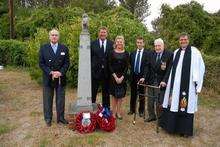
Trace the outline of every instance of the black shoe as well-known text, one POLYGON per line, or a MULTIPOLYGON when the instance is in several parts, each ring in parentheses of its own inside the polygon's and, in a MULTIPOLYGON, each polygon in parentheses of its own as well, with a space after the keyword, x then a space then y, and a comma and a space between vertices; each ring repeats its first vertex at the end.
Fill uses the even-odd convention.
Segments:
POLYGON ((139 117, 143 117, 144 115, 144 113, 139 113, 139 117))
POLYGON ((46 121, 46 123, 47 127, 51 127, 51 121, 46 121))
POLYGON ((131 115, 135 114, 133 113, 135 112, 130 111, 126 114, 131 115))
POLYGON ((56 123, 68 124, 68 121, 64 120, 66 119, 61 119, 56 121, 58 122, 56 123))
POLYGON ((116 118, 120 120, 122 120, 124 118, 120 115, 116 114, 116 118))
POLYGON ((156 118, 148 118, 143 121, 147 122, 156 121, 156 118))

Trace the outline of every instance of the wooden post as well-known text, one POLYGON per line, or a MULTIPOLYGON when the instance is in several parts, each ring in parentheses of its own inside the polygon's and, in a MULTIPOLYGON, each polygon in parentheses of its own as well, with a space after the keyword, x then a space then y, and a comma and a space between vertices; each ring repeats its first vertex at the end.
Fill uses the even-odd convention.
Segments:
POLYGON ((8 0, 9 14, 10 28, 10 39, 14 39, 14 11, 13 0, 8 0))

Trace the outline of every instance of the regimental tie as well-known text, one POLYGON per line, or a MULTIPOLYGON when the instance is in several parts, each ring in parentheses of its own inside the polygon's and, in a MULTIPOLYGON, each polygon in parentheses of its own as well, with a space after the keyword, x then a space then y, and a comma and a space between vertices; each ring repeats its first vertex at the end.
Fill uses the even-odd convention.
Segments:
POLYGON ((161 62, 160 61, 160 53, 157 53, 156 62, 157 63, 161 62))
POLYGON ((134 71, 136 74, 140 73, 139 67, 140 65, 140 53, 141 51, 139 49, 138 53, 135 65, 134 71))

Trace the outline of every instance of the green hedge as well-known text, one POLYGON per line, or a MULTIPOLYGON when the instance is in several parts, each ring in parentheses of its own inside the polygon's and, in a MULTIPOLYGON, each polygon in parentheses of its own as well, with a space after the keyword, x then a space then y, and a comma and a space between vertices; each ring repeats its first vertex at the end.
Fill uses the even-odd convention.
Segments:
POLYGON ((27 46, 27 43, 18 41, 16 40, 0 40, 0 65, 5 65, 22 66, 26 66, 27 62, 27 54, 26 50, 27 46))
POLYGON ((206 66, 206 70, 204 83, 204 87, 206 87, 208 89, 213 89, 215 92, 220 93, 220 57, 214 56, 203 55, 204 61, 206 66))
MULTIPOLYGON (((36 34, 35 39, 29 42, 29 44, 22 42, 14 40, 0 40, 0 65, 25 66, 29 66, 30 76, 31 74, 32 79, 37 80, 40 84, 42 81, 42 73, 39 67, 38 66, 38 55, 39 45, 45 43, 48 39, 48 32, 44 29, 38 29, 38 33, 36 34)), ((67 73, 68 80, 68 84, 75 87, 77 83, 78 58, 78 53, 77 49, 78 45, 79 32, 77 31, 70 33, 66 33, 70 30, 63 26, 64 27, 61 32, 61 35, 68 34, 62 40, 69 48, 70 49, 70 53, 71 65, 69 70, 67 73), (75 44, 71 42, 74 40, 75 44)), ((204 61, 206 66, 206 70, 204 83, 204 87, 208 89, 213 89, 215 92, 220 93, 220 57, 207 55, 203 54, 204 61)))
MULTIPOLYGON (((92 40, 96 39, 98 34, 98 30, 100 26, 107 26, 109 30, 109 37, 112 41, 118 35, 124 35, 126 44, 126 50, 130 51, 136 48, 135 42, 136 36, 140 35, 144 37, 147 41, 147 43, 152 41, 151 35, 147 31, 146 27, 133 16, 130 12, 123 8, 120 7, 100 14, 89 13, 90 20, 89 25, 89 29, 92 40)), ((68 79, 68 83, 74 88, 77 84, 78 60, 78 54, 79 38, 81 30, 81 19, 82 15, 74 18, 71 23, 68 22, 60 24, 58 27, 61 35, 60 42, 64 44, 69 48, 70 52, 70 61, 71 63, 70 68, 67 74, 68 79)), ((38 66, 38 52, 41 45, 48 42, 48 32, 47 28, 38 28, 33 38, 29 41, 28 50, 28 64, 31 68, 30 73, 32 78, 37 80, 39 83, 41 80, 41 71, 38 66)), ((77 15, 73 14, 75 16, 77 16, 79 12, 77 12, 77 15)))

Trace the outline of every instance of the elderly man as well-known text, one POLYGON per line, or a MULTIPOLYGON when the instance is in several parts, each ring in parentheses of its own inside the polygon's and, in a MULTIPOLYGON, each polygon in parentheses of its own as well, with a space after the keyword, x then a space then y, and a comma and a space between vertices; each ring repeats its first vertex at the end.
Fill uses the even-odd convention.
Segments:
POLYGON ((69 53, 68 48, 64 45, 58 43, 59 39, 59 33, 56 29, 52 29, 49 33, 49 35, 50 43, 44 45, 40 48, 39 55, 39 65, 43 72, 43 102, 44 118, 48 127, 52 126, 51 125, 52 117, 53 113, 52 109, 53 105, 53 100, 54 92, 55 90, 56 96, 56 101, 57 119, 57 123, 61 123, 65 124, 69 123, 65 120, 64 116, 65 104, 65 93, 66 77, 65 75, 68 69, 69 65, 69 53))
POLYGON ((203 82, 203 78, 205 70, 203 59, 199 50, 194 47, 189 45, 189 37, 186 33, 182 33, 179 38, 180 47, 174 53, 173 62, 171 70, 169 76, 163 102, 164 113, 162 116, 162 121, 161 125, 167 132, 172 133, 179 134, 182 136, 193 136, 193 124, 194 114, 197 110, 197 105, 198 95, 201 91, 203 82))
MULTIPOLYGON (((164 50, 164 43, 162 39, 160 38, 159 38, 154 41, 154 49, 155 50, 151 51, 149 58, 150 64, 149 62, 150 77, 148 82, 150 85, 159 86, 161 87, 160 91, 159 100, 159 104, 162 105, 164 92, 165 92, 165 86, 164 82, 166 78, 166 72, 168 71, 168 67, 170 67, 172 63, 172 61, 173 53, 167 50, 164 50)), ((155 102, 155 98, 149 97, 148 98, 148 113, 149 117, 144 121, 149 122, 156 120, 154 104, 155 102)), ((153 96, 154 94, 152 89, 148 89, 148 94, 153 96)))

